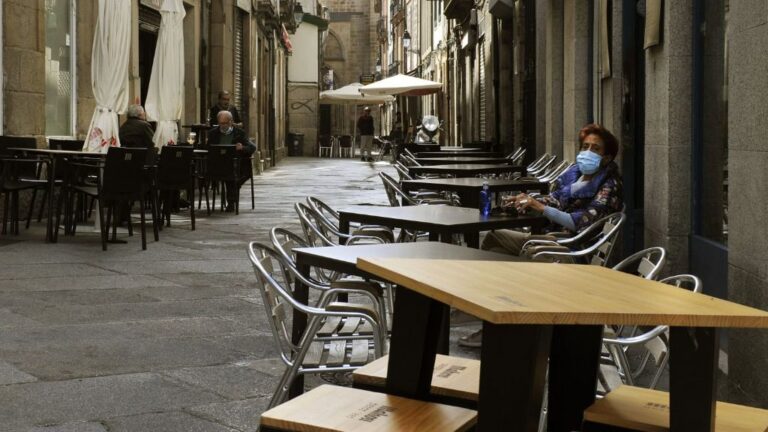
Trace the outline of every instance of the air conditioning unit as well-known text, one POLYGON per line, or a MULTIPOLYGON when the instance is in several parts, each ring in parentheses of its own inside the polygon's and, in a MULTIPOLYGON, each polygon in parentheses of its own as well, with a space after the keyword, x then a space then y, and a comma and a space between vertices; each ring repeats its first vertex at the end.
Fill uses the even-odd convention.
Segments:
POLYGON ((489 10, 491 14, 495 17, 499 19, 514 19, 514 0, 490 0, 489 6, 489 10))

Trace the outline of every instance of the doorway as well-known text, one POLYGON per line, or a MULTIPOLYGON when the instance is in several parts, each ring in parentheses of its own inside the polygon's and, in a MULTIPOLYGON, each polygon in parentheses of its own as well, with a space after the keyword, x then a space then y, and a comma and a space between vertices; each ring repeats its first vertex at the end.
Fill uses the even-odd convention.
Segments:
POLYGON ((161 20, 160 12, 146 6, 139 5, 139 67, 140 89, 141 104, 144 104, 146 101, 155 53, 161 20))

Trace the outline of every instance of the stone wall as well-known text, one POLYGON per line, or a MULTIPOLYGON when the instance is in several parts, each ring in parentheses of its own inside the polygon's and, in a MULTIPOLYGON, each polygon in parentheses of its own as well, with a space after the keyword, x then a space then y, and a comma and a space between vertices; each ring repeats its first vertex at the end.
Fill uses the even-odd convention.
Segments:
POLYGON ((591 13, 590 2, 586 0, 567 0, 563 2, 564 11, 563 38, 564 42, 563 69, 563 142, 562 149, 564 158, 575 162, 577 142, 577 132, 591 117, 589 102, 592 96, 589 92, 589 84, 591 80, 589 62, 589 48, 591 41, 589 22, 591 13))
MULTIPOLYGON (((768 106, 765 99, 768 91, 768 24, 768 3, 764 0, 730 1, 728 62, 729 72, 728 158, 729 186, 729 231, 728 248, 729 298, 734 301, 768 311, 768 226, 765 222, 768 206, 766 195, 768 188, 768 146, 764 137, 768 134, 768 106)), ((732 381, 756 403, 765 408, 768 404, 768 332, 762 330, 729 330, 729 374, 732 381)))
POLYGON ((44 0, 5 0, 3 4, 3 32, 4 49, 3 54, 5 90, 4 98, 4 134, 18 136, 37 136, 41 142, 45 131, 45 29, 44 0))
POLYGON ((688 246, 690 229, 691 177, 691 74, 692 60, 691 49, 692 31, 691 0, 664 1, 663 22, 663 38, 660 44, 646 50, 645 191, 644 202, 645 246, 663 246, 668 252, 666 274, 677 274, 686 272, 688 268, 688 246))

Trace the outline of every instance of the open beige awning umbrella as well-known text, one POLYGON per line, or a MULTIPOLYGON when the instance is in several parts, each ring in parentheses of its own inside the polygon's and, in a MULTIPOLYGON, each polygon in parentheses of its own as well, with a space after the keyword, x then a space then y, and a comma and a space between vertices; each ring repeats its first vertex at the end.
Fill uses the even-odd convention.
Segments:
POLYGON ((320 104, 362 105, 371 104, 383 104, 388 102, 392 102, 396 99, 392 96, 386 95, 366 95, 361 93, 360 90, 364 85, 360 83, 353 83, 335 90, 330 90, 321 92, 319 98, 320 104))
POLYGON ((443 83, 423 79, 407 75, 399 74, 394 76, 360 87, 359 91, 366 96, 385 95, 414 96, 422 96, 432 94, 437 92, 443 87, 443 83))

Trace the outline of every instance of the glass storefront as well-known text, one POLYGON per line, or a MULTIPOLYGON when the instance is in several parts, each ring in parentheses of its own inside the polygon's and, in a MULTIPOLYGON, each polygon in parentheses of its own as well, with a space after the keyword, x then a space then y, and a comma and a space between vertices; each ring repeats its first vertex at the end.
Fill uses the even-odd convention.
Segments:
POLYGON ((74 121, 73 102, 75 84, 74 63, 74 35, 72 18, 72 9, 74 5, 72 0, 45 0, 46 29, 45 66, 46 77, 45 82, 46 136, 70 136, 74 134, 73 125, 74 121))

